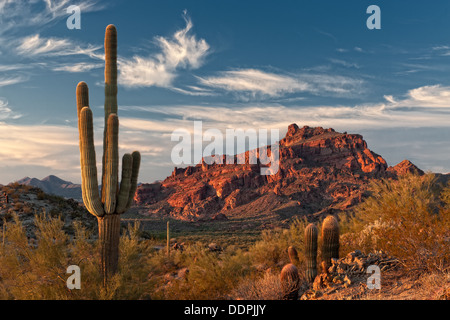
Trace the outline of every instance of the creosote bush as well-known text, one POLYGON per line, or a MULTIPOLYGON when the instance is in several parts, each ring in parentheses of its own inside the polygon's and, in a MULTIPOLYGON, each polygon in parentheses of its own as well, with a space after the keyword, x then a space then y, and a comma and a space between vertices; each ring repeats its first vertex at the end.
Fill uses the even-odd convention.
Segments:
POLYGON ((43 214, 35 215, 36 239, 27 238, 26 232, 17 215, 13 213, 13 221, 5 222, 1 229, 0 258, 0 299, 34 300, 59 300, 74 299, 78 300, 115 299, 140 299, 148 292, 153 291, 151 279, 147 279, 147 274, 145 258, 151 251, 145 244, 137 241, 136 234, 137 226, 129 227, 123 232, 120 247, 122 265, 119 273, 112 278, 108 286, 104 287, 100 269, 98 244, 92 240, 92 235, 77 222, 74 223, 75 234, 72 240, 63 230, 63 221, 57 217, 50 217, 43 214), (69 276, 66 272, 68 265, 78 265, 81 270, 81 290, 69 290, 65 284, 69 276))
POLYGON ((340 223, 344 234, 341 240, 347 252, 357 248, 363 251, 383 250, 396 257, 402 259, 407 270, 416 271, 448 270, 450 261, 450 185, 444 186, 438 183, 434 174, 429 173, 422 176, 410 174, 401 177, 397 180, 389 180, 373 181, 370 186, 371 196, 355 208, 353 214, 349 216, 342 214, 340 223))

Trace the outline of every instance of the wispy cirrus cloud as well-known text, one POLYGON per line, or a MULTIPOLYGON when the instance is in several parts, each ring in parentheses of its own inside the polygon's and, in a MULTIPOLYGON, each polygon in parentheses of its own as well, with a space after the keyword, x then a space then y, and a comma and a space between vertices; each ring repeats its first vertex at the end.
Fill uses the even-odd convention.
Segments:
MULTIPOLYGON (((426 136, 421 140, 425 149, 417 148, 417 144, 406 144, 402 136, 398 138, 385 132, 402 132, 403 127, 408 133, 415 132, 419 136, 421 131, 414 131, 415 128, 427 127, 438 132, 446 129, 450 120, 450 106, 446 102, 446 97, 450 95, 450 87, 435 85, 415 88, 398 97, 386 95, 384 100, 376 103, 355 105, 334 105, 311 106, 306 105, 288 106, 272 103, 237 103, 230 105, 196 105, 120 106, 120 154, 140 149, 143 159, 141 181, 150 182, 157 178, 165 178, 174 169, 170 159, 171 149, 176 143, 171 141, 171 132, 182 127, 192 133, 194 120, 203 120, 203 129, 215 128, 223 131, 228 128, 243 129, 280 129, 281 136, 286 132, 287 126, 294 122, 300 125, 331 127, 339 131, 351 131, 359 133, 363 130, 369 132, 372 137, 370 143, 381 149, 392 148, 396 144, 401 145, 395 148, 403 150, 398 156, 421 160, 416 164, 423 169, 436 168, 436 161, 429 161, 422 156, 430 141, 426 136), (153 113, 152 119, 136 116, 135 111, 153 113), (376 135, 382 132, 382 139, 376 135), (390 139, 386 147, 386 139, 390 139)), ((0 123, 0 160, 3 165, 0 171, 5 177, 12 168, 29 168, 30 172, 33 165, 40 164, 39 172, 48 172, 60 174, 77 182, 79 181, 79 152, 76 126, 36 125, 15 125, 0 123)), ((101 116, 94 119, 95 137, 98 167, 100 168, 102 149, 103 120, 101 116)), ((0 100, 0 121, 3 116, 12 117, 11 109, 5 101, 0 100)), ((448 156, 442 148, 438 148, 443 157, 448 156)), ((444 137, 439 137, 440 144, 444 143, 444 137)))
POLYGON ((401 99, 396 99, 390 95, 386 95, 385 98, 389 103, 389 108, 425 108, 429 110, 434 108, 441 109, 446 109, 450 110, 450 86, 444 86, 437 84, 433 85, 424 86, 416 88, 409 90, 401 99))
POLYGON ((326 95, 344 95, 358 93, 362 93, 364 81, 359 79, 354 79, 349 77, 337 75, 311 74, 309 73, 299 74, 277 73, 267 72, 257 69, 240 69, 228 71, 220 72, 218 76, 198 77, 199 82, 204 86, 223 90, 229 92, 238 92, 246 94, 252 97, 262 96, 273 97, 278 97, 282 95, 294 93, 306 93, 326 95))
POLYGON ((25 0, 0 0, 0 25, 2 26, 0 29, 0 35, 4 35, 15 31, 22 28, 33 27, 41 27, 62 18, 67 17, 67 9, 70 5, 75 4, 79 6, 82 12, 91 12, 100 10, 104 8, 105 4, 99 4, 99 0, 89 0, 79 1, 76 3, 70 0, 35 0, 31 1, 25 0))
POLYGON ((344 60, 331 58, 330 57, 329 61, 334 64, 344 66, 342 67, 350 68, 354 68, 359 69, 360 67, 360 65, 358 63, 354 62, 349 62, 344 60))
POLYGON ((18 113, 13 111, 10 107, 8 101, 2 98, 0 98, 0 119, 1 121, 9 119, 17 119, 21 117, 22 117, 22 115, 18 113))
POLYGON ((25 56, 58 56, 81 55, 86 55, 94 58, 103 59, 103 55, 98 52, 103 46, 95 46, 90 44, 83 46, 75 43, 69 39, 50 37, 48 38, 42 37, 38 34, 34 34, 20 39, 15 43, 17 44, 15 51, 19 54, 25 56))
POLYGON ((187 15, 185 10, 183 17, 186 23, 185 28, 175 32, 172 37, 168 38, 160 36, 155 38, 156 45, 161 49, 159 53, 145 57, 139 56, 135 56, 130 60, 123 59, 119 60, 119 69, 120 73, 119 82, 123 85, 129 87, 147 87, 152 86, 167 87, 171 87, 175 78, 177 77, 177 72, 181 69, 196 69, 202 66, 205 58, 209 54, 210 45, 203 39, 197 39, 196 35, 191 35, 191 31, 193 27, 192 21, 187 15))
POLYGON ((403 96, 395 97, 386 94, 382 102, 351 105, 332 105, 310 106, 306 105, 288 106, 271 103, 246 103, 227 105, 201 106, 203 105, 155 106, 148 107, 142 106, 121 106, 121 111, 133 111, 158 113, 162 115, 161 125, 158 125, 158 120, 147 121, 138 119, 125 121, 128 128, 140 128, 137 130, 152 131, 165 129, 169 131, 193 120, 201 119, 214 127, 226 127, 230 125, 241 128, 259 127, 270 128, 277 127, 282 128, 293 122, 298 121, 309 126, 324 126, 360 129, 374 128, 427 127, 447 127, 450 120, 450 87, 435 85, 415 88, 408 91, 403 96), (168 121, 174 126, 166 126, 168 121))
POLYGON ((101 68, 105 65, 103 64, 89 63, 80 62, 82 63, 74 63, 62 65, 61 64, 57 66, 52 68, 53 71, 57 71, 68 72, 72 73, 87 72, 93 69, 101 68))
POLYGON ((28 80, 28 77, 27 77, 23 75, 9 75, 5 76, 0 76, 0 87, 8 86, 9 85, 13 85, 19 83, 24 82, 28 80))

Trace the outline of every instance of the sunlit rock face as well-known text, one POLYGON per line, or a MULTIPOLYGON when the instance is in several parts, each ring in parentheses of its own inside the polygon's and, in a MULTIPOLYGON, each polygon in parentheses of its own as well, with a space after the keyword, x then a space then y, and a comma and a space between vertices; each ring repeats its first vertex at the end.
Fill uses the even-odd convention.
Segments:
POLYGON ((361 202, 365 195, 369 180, 383 178, 395 178, 399 175, 409 172, 424 173, 407 160, 393 167, 389 167, 383 157, 370 150, 361 135, 355 134, 340 133, 331 128, 313 127, 305 126, 301 128, 295 124, 290 124, 286 135, 279 143, 279 171, 274 175, 260 175, 260 164, 216 164, 208 165, 203 161, 197 165, 184 168, 175 168, 171 176, 163 181, 139 186, 135 196, 136 205, 146 207, 148 214, 169 215, 176 218, 190 221, 201 220, 212 220, 216 216, 227 217, 247 215, 255 216, 262 215, 282 215, 286 216, 303 215, 311 215, 315 217, 348 209, 361 202))

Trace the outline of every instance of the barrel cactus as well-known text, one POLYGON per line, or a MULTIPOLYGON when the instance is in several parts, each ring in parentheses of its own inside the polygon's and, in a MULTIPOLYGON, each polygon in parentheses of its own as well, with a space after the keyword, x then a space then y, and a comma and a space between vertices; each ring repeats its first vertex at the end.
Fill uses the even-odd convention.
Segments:
POLYGON ((317 244, 318 234, 318 230, 316 226, 311 222, 305 229, 305 246, 306 268, 306 280, 310 283, 314 282, 314 280, 317 275, 317 251, 318 247, 317 244))
POLYGON ((331 258, 339 259, 339 225, 337 219, 333 216, 330 215, 325 218, 322 225, 322 254, 323 268, 326 272, 331 265, 331 258))
POLYGON ((296 266, 290 263, 290 264, 285 265, 281 271, 280 275, 280 279, 282 288, 283 300, 297 300, 298 298, 300 284, 300 280, 298 270, 296 266))
POLYGON ((289 246, 288 249, 288 254, 291 264, 292 264, 298 267, 300 264, 300 263, 297 250, 296 249, 294 246, 289 246))
POLYGON ((116 273, 118 266, 120 230, 120 214, 124 213, 132 204, 137 186, 141 154, 137 151, 123 155, 122 162, 122 179, 119 186, 119 155, 118 141, 119 123, 117 111, 117 32, 114 25, 108 25, 105 34, 105 124, 104 128, 102 180, 101 191, 99 191, 95 153, 92 111, 89 106, 89 90, 86 82, 80 82, 77 86, 76 92, 78 121, 83 202, 90 213, 97 217, 99 235, 101 266, 105 285, 109 276, 116 273))

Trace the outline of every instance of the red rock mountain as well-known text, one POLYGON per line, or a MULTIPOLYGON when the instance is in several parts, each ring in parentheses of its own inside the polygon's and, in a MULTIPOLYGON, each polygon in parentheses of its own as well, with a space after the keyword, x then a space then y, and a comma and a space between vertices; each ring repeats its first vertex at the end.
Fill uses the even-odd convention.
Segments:
POLYGON ((304 127, 300 128, 295 124, 291 124, 285 137, 280 142, 280 163, 278 173, 274 175, 260 175, 260 165, 240 164, 218 164, 208 165, 204 163, 184 168, 175 168, 171 176, 161 182, 140 185, 135 196, 136 203, 144 209, 145 214, 160 215, 169 215, 176 218, 191 221, 217 219, 224 219, 243 216, 266 221, 285 220, 298 215, 310 215, 317 216, 347 209, 360 202, 371 179, 392 177, 409 172, 424 173, 408 160, 390 168, 382 157, 368 149, 363 137, 358 134, 339 133, 332 129, 304 127))

